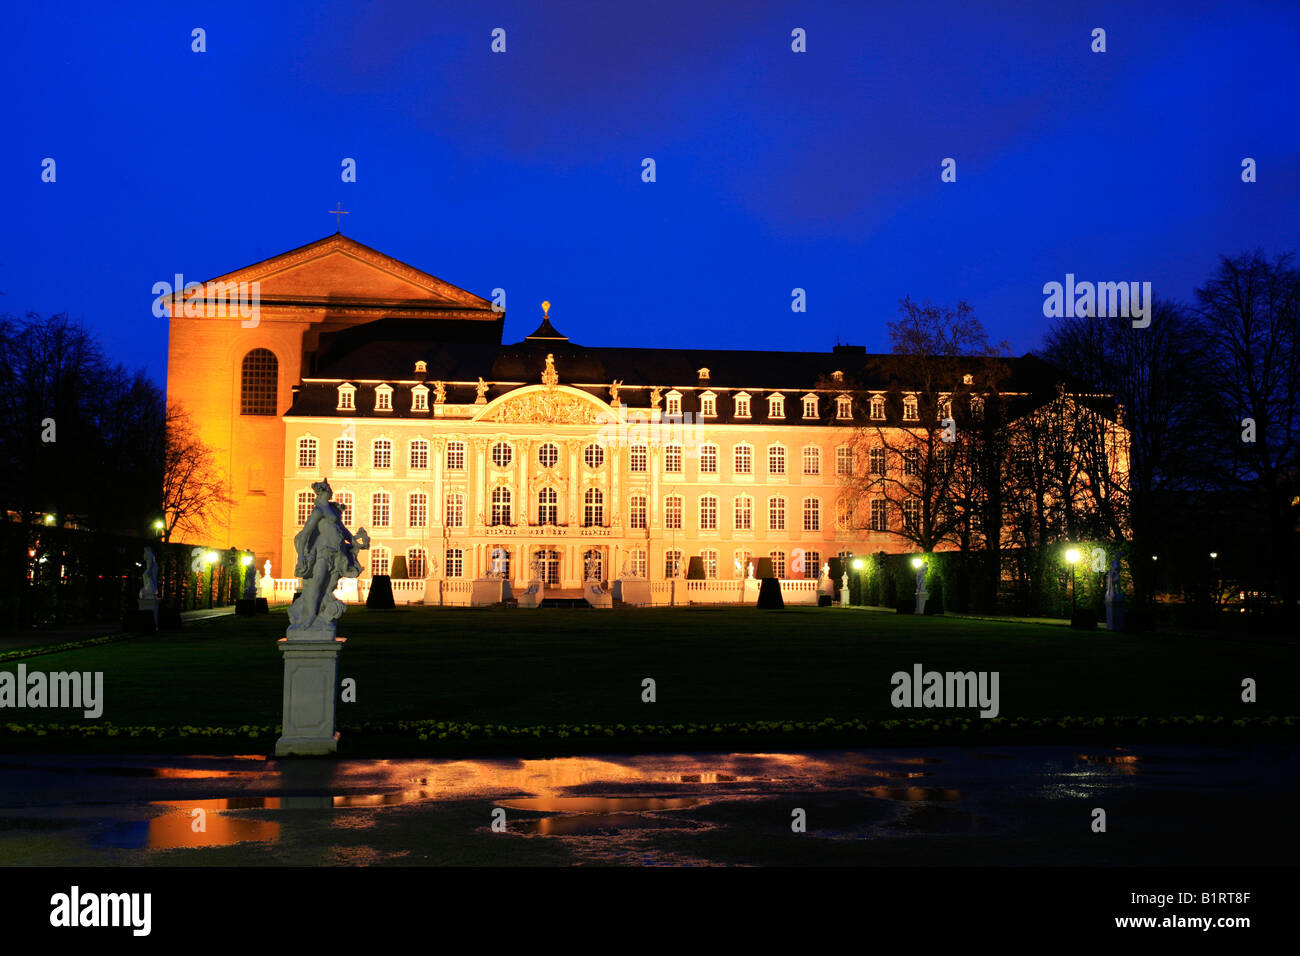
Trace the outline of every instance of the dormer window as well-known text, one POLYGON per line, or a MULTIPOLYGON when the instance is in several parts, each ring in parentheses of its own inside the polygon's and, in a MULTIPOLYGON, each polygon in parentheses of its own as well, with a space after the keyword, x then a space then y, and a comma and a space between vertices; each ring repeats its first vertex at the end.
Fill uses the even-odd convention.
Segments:
POLYGON ((716 417, 717 413, 716 406, 716 395, 712 391, 702 393, 700 397, 700 413, 701 417, 716 417))
POLYGON ((919 421, 918 404, 917 398, 913 395, 907 395, 903 401, 903 421, 919 421))
POLYGON ((836 399, 837 415, 837 420, 852 420, 852 400, 850 396, 842 395, 836 399))
POLYGON ((415 362, 414 372, 418 374, 422 374, 427 372, 427 364, 423 359, 415 362))
POLYGON ((832 377, 833 381, 838 382, 842 382, 843 380, 844 374, 842 370, 836 370, 832 372, 832 377))
POLYGON ((874 395, 870 401, 870 420, 881 421, 885 420, 885 401, 883 396, 879 395, 874 395))
POLYGON ((802 403, 803 411, 804 420, 817 419, 819 415, 818 408, 818 397, 812 393, 803 397, 802 403))
POLYGON ((376 387, 375 394, 376 398, 375 405, 375 411, 392 411, 392 387, 387 385, 381 385, 376 387))
POLYGON ((973 374, 969 373, 963 374, 963 385, 973 385, 973 374))
POLYGON ((355 397, 356 387, 350 384, 343 384, 338 387, 338 410, 355 410, 355 397))
POLYGON ((429 409, 428 399, 429 391, 427 387, 423 385, 418 385, 412 388, 412 411, 417 412, 427 412, 429 409))
POLYGON ((742 392, 734 396, 735 409, 734 413, 736 418, 751 418, 751 398, 748 393, 742 392))
POLYGON ((682 414, 682 394, 677 391, 672 391, 667 394, 666 399, 666 415, 670 417, 680 417, 682 414))
POLYGON ((768 397, 769 404, 768 415, 769 419, 782 419, 785 417, 784 406, 784 396, 780 394, 774 394, 768 397))
POLYGON ((710 377, 710 370, 706 367, 697 370, 698 379, 702 382, 707 382, 710 377))

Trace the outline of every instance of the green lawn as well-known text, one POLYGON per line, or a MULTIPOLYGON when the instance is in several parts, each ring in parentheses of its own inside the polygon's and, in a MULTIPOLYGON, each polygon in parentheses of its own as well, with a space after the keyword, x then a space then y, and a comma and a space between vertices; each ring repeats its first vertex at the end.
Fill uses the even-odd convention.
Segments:
MULTIPOLYGON (((357 680, 357 702, 340 704, 339 724, 426 719, 509 725, 577 723, 689 723, 762 720, 875 719, 952 716, 952 711, 896 710, 890 705, 890 674, 921 662, 927 670, 1000 671, 1001 717, 1210 715, 1234 718, 1300 714, 1300 689, 1293 679, 1300 656, 1294 643, 1081 632, 1041 625, 888 614, 866 609, 682 609, 598 611, 409 608, 385 612, 351 608, 340 623, 348 642, 340 660, 340 676, 357 680), (1259 703, 1242 704, 1239 685, 1245 676, 1259 681, 1259 703), (641 681, 648 676, 657 682, 657 703, 641 702, 641 681)), ((256 618, 225 618, 193 625, 180 632, 25 658, 30 671, 104 671, 106 702, 102 722, 133 726, 279 724, 282 662, 275 645, 287 621, 283 611, 256 618)), ((92 723, 68 710, 3 710, 0 723, 92 723)))

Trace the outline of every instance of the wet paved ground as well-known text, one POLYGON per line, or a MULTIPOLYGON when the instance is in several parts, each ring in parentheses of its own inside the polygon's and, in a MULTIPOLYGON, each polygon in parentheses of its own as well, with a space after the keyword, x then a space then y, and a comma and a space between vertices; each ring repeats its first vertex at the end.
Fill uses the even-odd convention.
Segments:
POLYGON ((583 757, 529 760, 269 760, 262 757, 0 757, 0 865, 286 865, 813 864, 878 865, 983 864, 1288 865, 1300 830, 1292 807, 1300 774, 1292 748, 1273 745, 1249 748, 1169 747, 1000 747, 583 757), (1092 832, 1093 809, 1106 810, 1106 833, 1092 832), (800 809, 806 819, 806 833, 791 829, 800 809))

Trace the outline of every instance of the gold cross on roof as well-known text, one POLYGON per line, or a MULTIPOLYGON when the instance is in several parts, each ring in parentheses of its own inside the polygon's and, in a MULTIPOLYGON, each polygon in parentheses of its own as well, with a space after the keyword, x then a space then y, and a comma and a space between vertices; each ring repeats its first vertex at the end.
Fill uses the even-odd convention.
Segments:
POLYGON ((337 223, 336 228, 337 232, 341 233, 341 215, 350 214, 346 211, 341 210, 341 202, 338 202, 336 210, 329 211, 329 214, 335 214, 337 223))

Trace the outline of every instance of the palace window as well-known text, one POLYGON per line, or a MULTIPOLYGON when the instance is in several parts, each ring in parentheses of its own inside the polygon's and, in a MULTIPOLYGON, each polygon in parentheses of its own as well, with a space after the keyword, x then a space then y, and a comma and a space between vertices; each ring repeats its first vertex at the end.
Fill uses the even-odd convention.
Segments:
POLYGON ((905 528, 913 533, 919 532, 921 515, 922 510, 920 498, 912 497, 903 502, 903 518, 905 528))
POLYGON ((305 437, 298 440, 297 449, 297 465, 299 469, 315 469, 317 460, 317 439, 309 437, 305 437))
POLYGON ((456 548, 447 550, 445 557, 445 576, 448 578, 459 578, 463 577, 464 571, 464 554, 462 549, 456 548))
POLYGON ((509 466, 513 460, 513 451, 509 444, 502 442, 498 442, 493 445, 491 449, 491 460, 496 467, 505 468, 509 466))
POLYGON ((372 446, 372 468, 376 470, 392 470, 392 441, 388 439, 376 439, 372 446))
POLYGON ((778 497, 769 498, 769 530, 785 530, 785 517, 786 503, 784 498, 778 497))
POLYGON ((818 398, 814 395, 808 395, 803 398, 803 419, 817 419, 819 415, 818 408, 818 398))
POLYGON ((769 474, 776 475, 784 475, 786 472, 786 450, 783 446, 775 445, 769 448, 769 459, 768 468, 769 474))
POLYGON ((375 411, 392 411, 392 390, 391 386, 385 385, 378 385, 375 391, 376 398, 375 411))
POLYGON ((819 551, 806 551, 804 557, 804 578, 819 578, 822 561, 821 555, 819 551))
POLYGON ((278 360, 272 352, 262 347, 249 351, 244 357, 241 364, 241 415, 275 415, 277 411, 278 360))
POLYGON ((352 492, 342 491, 335 494, 333 501, 339 507, 342 523, 347 527, 352 527, 353 503, 353 496, 352 492))
POLYGON ((391 520, 391 496, 386 492, 376 492, 371 495, 371 526, 378 528, 386 528, 390 526, 391 520))
POLYGON ((752 552, 745 550, 738 550, 734 552, 734 560, 738 563, 739 567, 738 577, 743 578, 747 577, 748 573, 748 567, 752 558, 752 552))
POLYGON ((414 492, 409 495, 408 504, 408 526, 414 528, 427 527, 428 509, 428 498, 425 492, 414 492))
POLYGON ((803 529, 807 532, 817 532, 821 530, 820 525, 820 500, 816 498, 809 498, 804 500, 803 505, 803 529))
POLYGON ((407 550, 407 574, 410 579, 423 579, 427 577, 427 560, 426 551, 422 548, 415 547, 407 550))
POLYGON ((821 453, 819 447, 815 446, 804 446, 802 455, 803 461, 803 475, 815 476, 820 474, 821 453))
POLYGON ((771 562, 774 576, 782 579, 786 577, 786 559, 785 552, 781 551, 771 551, 769 555, 771 562))
POLYGON ((870 401, 870 419, 876 421, 883 421, 885 418, 885 401, 882 395, 874 395, 870 401))
POLYGON ((491 516, 490 525, 495 526, 507 526, 511 524, 512 514, 512 494, 509 488, 499 487, 493 490, 491 498, 491 516))
POLYGON ((296 514, 297 524, 300 528, 305 526, 314 508, 314 493, 310 491, 301 491, 297 493, 296 502, 296 514))
POLYGON ((544 467, 548 468, 553 467, 557 464, 559 456, 559 450, 557 445, 547 442, 538 447, 538 462, 544 467))
POLYGON ((679 496, 670 496, 665 499, 665 529, 682 529, 682 509, 683 499, 679 496))
POLYGON ((632 550, 629 554, 628 566, 631 576, 641 578, 646 577, 648 564, 647 563, 647 556, 645 550, 632 550))
POLYGON ((414 372, 417 374, 427 373, 427 362, 423 360, 416 360, 414 367, 414 372))
POLYGON ((464 442, 460 441, 451 441, 447 443, 446 452, 446 469, 456 471, 465 469, 466 455, 466 446, 464 442))
POLYGON ((665 466, 665 472, 670 473, 682 473, 682 446, 678 444, 669 444, 665 446, 664 456, 665 466))
POLYGON ((749 496, 740 496, 735 499, 734 506, 734 525, 736 531, 747 531, 752 530, 752 513, 753 501, 749 496))
POLYGON ((839 396, 836 401, 837 411, 837 420, 852 420, 852 399, 848 396, 839 396))
POLYGON ((335 443, 335 469, 352 469, 354 466, 355 444, 352 439, 338 439, 335 443))
POLYGON ((446 496, 445 509, 445 525, 450 528, 462 528, 465 524, 465 496, 460 493, 451 493, 446 496))
POLYGON ((734 470, 736 474, 752 474, 752 447, 746 444, 736 445, 734 451, 734 470))
POLYGON ((682 396, 680 392, 672 391, 666 397, 666 415, 669 417, 681 417, 682 413, 682 396))
POLYGON ((936 449, 935 456, 936 467, 938 472, 945 475, 950 473, 952 469, 953 461, 952 449, 946 446, 936 449))
POLYGON ((716 417, 717 413, 716 408, 716 395, 712 392, 705 392, 700 397, 700 402, 701 408, 700 413, 701 417, 716 417))
POLYGON ((390 572, 390 554, 389 549, 383 546, 376 546, 371 549, 370 560, 371 565, 370 569, 372 580, 374 576, 388 575, 390 572))
POLYGON ((682 552, 679 550, 669 550, 665 552, 665 578, 673 578, 678 576, 682 565, 682 552))
POLYGON ((919 421, 918 406, 918 402, 916 396, 909 395, 904 398, 903 405, 903 421, 919 421))
POLYGON ((629 471, 635 473, 645 473, 648 469, 648 451, 646 445, 634 445, 630 447, 629 458, 629 471))
POLYGON ((737 418, 751 418, 751 397, 746 393, 739 393, 734 398, 734 416, 737 418))
POLYGON ((706 443, 700 447, 700 462, 699 469, 701 474, 716 474, 718 471, 718 449, 716 445, 711 443, 706 443))
POLYGON ((970 409, 972 418, 976 420, 982 420, 984 416, 984 398, 973 394, 970 398, 970 409))
POLYGON ((415 439, 410 442, 409 449, 409 469, 422 470, 429 468, 429 442, 425 439, 415 439))
POLYGON ((338 397, 337 410, 355 410, 355 386, 348 384, 343 384, 338 386, 338 397))
POLYGON ((712 495, 701 497, 699 501, 699 529, 704 530, 717 530, 718 499, 712 495))
POLYGON ((887 502, 883 499, 878 498, 872 500, 870 504, 870 530, 876 532, 884 532, 888 530, 887 517, 887 502))
POLYGON ((584 450, 584 461, 589 468, 595 469, 600 467, 604 464, 605 458, 605 451, 599 444, 588 444, 584 450))
POLYGON ((707 549, 701 552, 701 557, 704 568, 705 578, 712 580, 717 578, 718 562, 718 554, 717 550, 707 549))
POLYGON ((784 404, 784 396, 779 394, 769 396, 768 401, 769 405, 768 412, 769 419, 782 419, 785 417, 784 404))
POLYGON ((839 476, 852 476, 854 473, 854 450, 852 446, 837 446, 836 453, 836 474, 839 476))
POLYGON ((886 475, 887 471, 887 451, 883 448, 872 448, 869 452, 869 474, 873 475, 882 476, 886 475))
POLYGON ((939 402, 938 407, 937 417, 940 422, 952 418, 952 408, 950 399, 944 399, 939 402))
POLYGON ((603 569, 603 555, 598 549, 588 549, 583 556, 583 561, 584 577, 589 580, 603 580, 604 576, 603 569))
POLYGON ((640 495, 634 495, 629 500, 629 528, 634 529, 645 529, 647 525, 647 497, 640 495))
POLYGON ((855 508, 853 499, 849 498, 841 498, 837 504, 837 508, 836 525, 838 530, 845 531, 853 529, 855 508))
POLYGON ((584 494, 583 527, 602 527, 604 523, 604 499, 603 490, 596 488, 588 488, 584 494))
POLYGON ((428 388, 422 385, 418 385, 412 388, 412 412, 426 412, 429 410, 428 399, 428 388))
POLYGON ((538 525, 558 525, 558 494, 556 490, 551 488, 542 488, 538 494, 538 525))
POLYGON ((904 475, 909 476, 919 476, 921 472, 921 458, 920 451, 916 449, 908 449, 903 453, 904 475))

